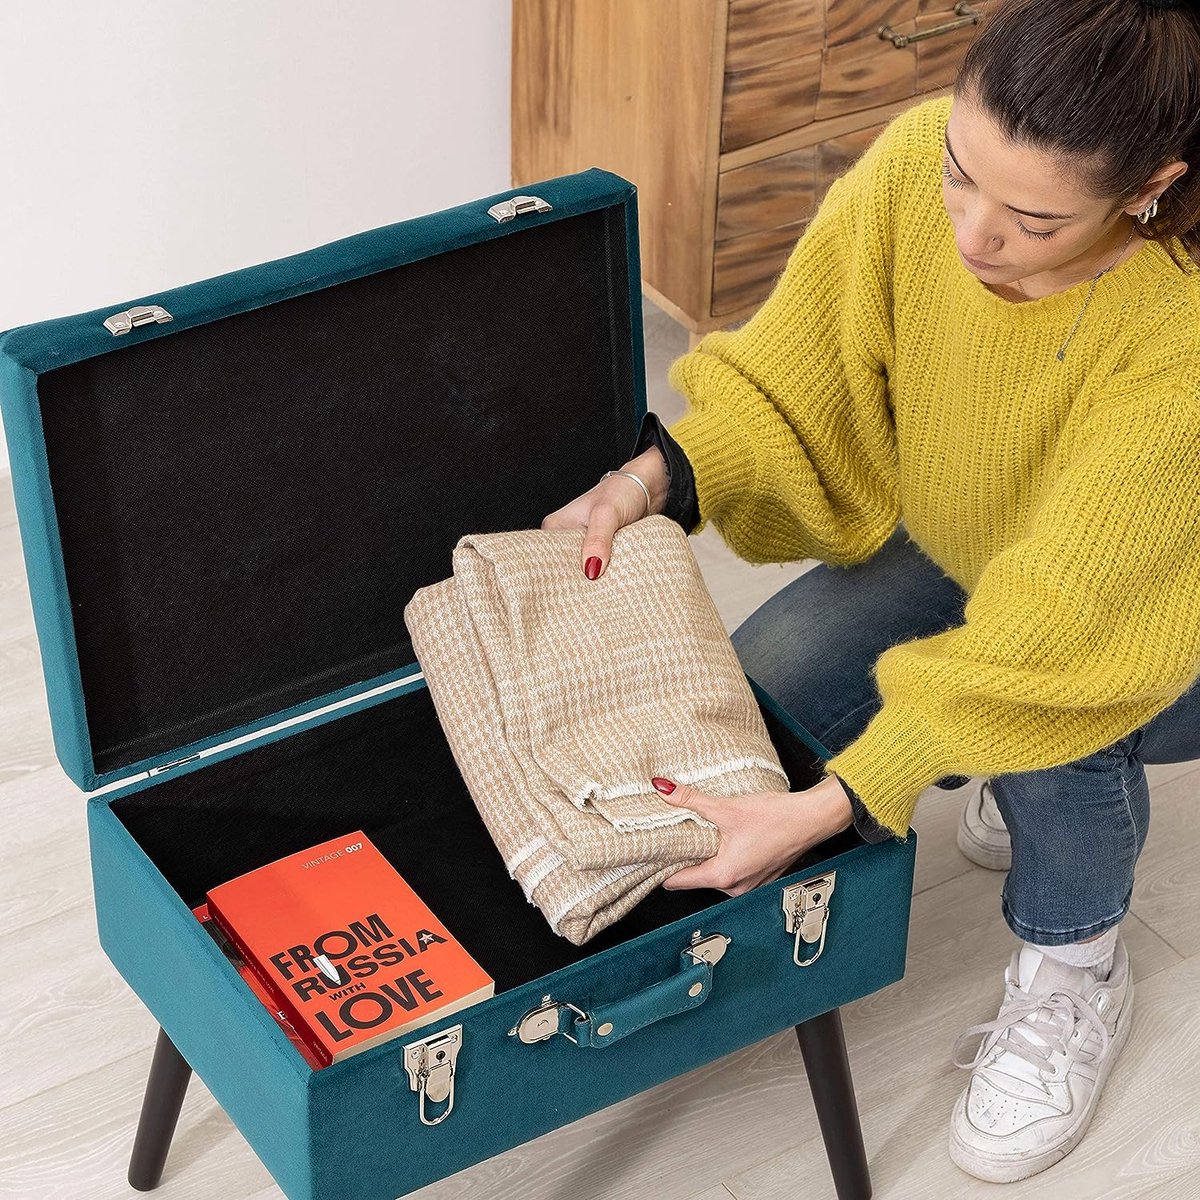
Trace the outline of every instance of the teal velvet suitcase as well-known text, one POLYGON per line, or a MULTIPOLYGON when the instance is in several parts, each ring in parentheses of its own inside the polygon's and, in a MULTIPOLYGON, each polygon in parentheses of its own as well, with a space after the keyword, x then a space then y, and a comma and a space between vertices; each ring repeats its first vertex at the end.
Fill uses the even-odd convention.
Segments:
MULTIPOLYGON (((868 1197, 870 1188, 837 1008, 902 978, 917 838, 868 846, 850 829, 805 855, 785 878, 733 899, 717 891, 660 891, 583 948, 557 938, 507 874, 461 782, 412 652, 401 613, 414 590, 449 575, 451 547, 465 533, 530 527, 628 456, 645 405, 635 188, 612 174, 591 170, 339 241, 303 254, 67 319, 18 328, 0 338, 0 396, 57 754, 66 772, 86 793, 99 935, 105 951, 162 1028, 129 1178, 143 1190, 157 1184, 190 1070, 199 1074, 291 1200, 390 1200, 793 1025, 797 1027, 839 1197, 868 1197), (495 997, 323 1070, 311 1069, 191 913, 209 887, 272 859, 362 828, 497 981, 495 997)), ((756 694, 794 789, 816 782, 820 749, 755 685, 756 694)))

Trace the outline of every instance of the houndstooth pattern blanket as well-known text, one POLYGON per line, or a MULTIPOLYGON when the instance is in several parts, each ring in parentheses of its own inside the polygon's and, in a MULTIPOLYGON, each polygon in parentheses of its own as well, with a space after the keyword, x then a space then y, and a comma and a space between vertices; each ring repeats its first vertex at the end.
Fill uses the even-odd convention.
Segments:
POLYGON ((660 515, 618 530, 609 567, 595 582, 580 570, 582 530, 531 530, 462 537, 452 554, 453 577, 417 591, 403 614, 440 720, 467 787, 511 875, 559 934, 578 946, 626 913, 672 872, 715 855, 720 834, 711 822, 662 800, 649 781, 661 775, 719 796, 787 790, 789 786, 741 668, 681 526, 660 515))

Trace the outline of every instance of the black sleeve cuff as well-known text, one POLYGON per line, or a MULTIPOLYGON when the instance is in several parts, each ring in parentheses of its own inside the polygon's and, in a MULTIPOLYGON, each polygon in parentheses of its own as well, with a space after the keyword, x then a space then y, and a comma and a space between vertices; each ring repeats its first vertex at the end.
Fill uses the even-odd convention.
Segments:
POLYGON ((850 798, 853 814, 855 830, 864 841, 877 844, 895 836, 891 831, 877 822, 863 804, 860 798, 841 777, 834 774, 850 798))
POLYGON ((700 523, 700 517, 692 467, 682 449, 666 430, 657 414, 649 411, 644 416, 630 459, 636 457, 652 446, 657 447, 665 459, 668 482, 667 498, 663 514, 681 525, 688 534, 692 533, 700 523))

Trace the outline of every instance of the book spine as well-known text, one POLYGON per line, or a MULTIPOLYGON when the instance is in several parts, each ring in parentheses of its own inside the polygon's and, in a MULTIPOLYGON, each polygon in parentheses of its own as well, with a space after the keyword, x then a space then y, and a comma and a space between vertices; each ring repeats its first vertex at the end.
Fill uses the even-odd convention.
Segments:
POLYGON ((319 1034, 309 1023, 292 997, 272 978, 238 934, 232 923, 226 920, 216 904, 210 898, 208 905, 210 914, 220 930, 232 943, 248 969, 252 971, 268 994, 285 1014, 298 1035, 302 1037, 319 1061, 322 1067, 330 1065, 334 1061, 331 1053, 321 1040, 319 1034))

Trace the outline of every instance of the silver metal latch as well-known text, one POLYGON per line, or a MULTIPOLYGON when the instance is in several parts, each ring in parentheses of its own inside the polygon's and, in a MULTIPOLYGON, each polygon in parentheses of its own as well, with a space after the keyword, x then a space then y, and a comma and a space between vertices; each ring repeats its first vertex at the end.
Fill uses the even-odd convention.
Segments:
POLYGON ((504 223, 526 213, 544 213, 552 211, 552 206, 537 196, 520 195, 491 206, 488 210, 488 215, 492 216, 497 222, 504 223))
POLYGON ((424 1039, 404 1045, 404 1066, 409 1078, 411 1090, 419 1094, 419 1115, 423 1124, 433 1126, 444 1120, 453 1111, 457 1055, 462 1043, 462 1025, 460 1024, 424 1039), (432 1120, 426 1116, 426 1098, 436 1103, 448 1102, 445 1111, 432 1120))
POLYGON ((104 321, 105 327, 115 336, 127 334, 135 327, 151 323, 161 324, 172 321, 173 317, 166 309, 159 305, 148 305, 135 307, 112 315, 104 321))
POLYGON ((804 967, 811 965, 820 955, 824 947, 829 910, 828 905, 835 884, 836 872, 830 873, 785 887, 782 894, 782 905, 787 933, 795 935, 793 959, 797 966, 804 967), (818 943, 816 952, 807 960, 800 960, 801 940, 809 944, 818 943))

